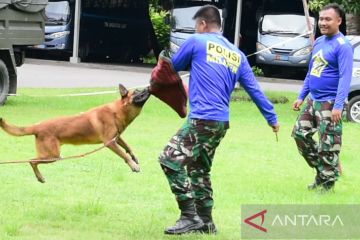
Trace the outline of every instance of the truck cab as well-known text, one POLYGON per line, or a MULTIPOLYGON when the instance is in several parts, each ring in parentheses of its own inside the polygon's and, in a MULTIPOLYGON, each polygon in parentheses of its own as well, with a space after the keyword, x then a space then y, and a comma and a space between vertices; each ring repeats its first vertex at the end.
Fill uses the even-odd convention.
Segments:
POLYGON ((32 45, 41 44, 44 39, 44 26, 45 18, 44 9, 47 3, 47 0, 39 0, 33 3, 26 0, 19 0, 19 1, 0 2, 0 83, 0 105, 5 103, 9 94, 15 94, 17 87, 17 73, 16 66, 21 66, 24 61, 24 52, 26 47, 32 45))

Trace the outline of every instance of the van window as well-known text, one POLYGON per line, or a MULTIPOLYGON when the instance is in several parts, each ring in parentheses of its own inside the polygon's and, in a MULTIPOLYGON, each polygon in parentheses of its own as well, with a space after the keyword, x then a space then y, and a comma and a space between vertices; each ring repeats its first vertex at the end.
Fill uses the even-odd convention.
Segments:
MULTIPOLYGON (((196 7, 177 8, 173 9, 172 28, 173 31, 183 32, 190 33, 194 33, 195 31, 195 20, 192 19, 193 17, 196 13, 201 7, 202 6, 194 6, 196 7)), ((220 17, 222 13, 222 9, 219 9, 220 17)), ((222 17, 220 21, 223 21, 222 17)))
POLYGON ((69 21, 70 17, 70 9, 69 2, 67 1, 61 1, 57 2, 48 2, 48 4, 45 9, 45 13, 47 18, 46 23, 48 25, 56 24, 55 25, 61 24, 65 24, 69 21))
MULTIPOLYGON (((264 15, 262 20, 261 23, 260 29, 260 33, 265 34, 286 34, 301 35, 306 33, 307 31, 307 26, 306 17, 301 15, 296 15, 280 14, 278 15, 264 15)), ((313 17, 310 17, 310 21, 314 29, 314 24, 315 20, 313 17)))
POLYGON ((187 8, 177 8, 173 10, 173 14, 172 25, 173 31, 179 31, 193 33, 195 32, 195 22, 192 18, 200 7, 191 7, 187 8))

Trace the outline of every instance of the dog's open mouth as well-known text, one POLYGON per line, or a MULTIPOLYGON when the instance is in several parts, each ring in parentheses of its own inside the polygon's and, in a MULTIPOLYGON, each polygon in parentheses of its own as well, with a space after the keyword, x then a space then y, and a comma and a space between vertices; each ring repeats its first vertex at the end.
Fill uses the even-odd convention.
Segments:
POLYGON ((136 89, 134 92, 133 99, 133 103, 137 106, 142 107, 148 99, 150 97, 149 88, 146 88, 142 90, 136 89))

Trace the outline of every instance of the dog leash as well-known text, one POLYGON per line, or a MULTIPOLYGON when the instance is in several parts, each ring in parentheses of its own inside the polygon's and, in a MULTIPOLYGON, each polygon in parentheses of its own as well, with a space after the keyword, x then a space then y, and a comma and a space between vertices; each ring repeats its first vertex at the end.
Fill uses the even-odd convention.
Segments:
MULTIPOLYGON (((17 94, 7 94, 7 96, 15 96, 19 97, 19 96, 40 98, 43 97, 74 97, 85 96, 104 95, 118 93, 118 90, 113 90, 109 91, 103 91, 93 92, 75 93, 66 94, 52 95, 35 95, 17 94)), ((143 85, 134 87, 126 88, 129 90, 140 88, 145 88, 149 86, 149 84, 145 85, 143 85)))
POLYGON ((0 164, 9 164, 28 163, 32 163, 49 162, 53 162, 66 160, 73 159, 83 158, 87 156, 97 152, 108 146, 112 143, 116 141, 117 137, 115 137, 102 146, 93 150, 82 154, 76 155, 71 156, 62 158, 63 157, 44 159, 34 159, 28 160, 12 161, 8 161, 0 162, 0 164))

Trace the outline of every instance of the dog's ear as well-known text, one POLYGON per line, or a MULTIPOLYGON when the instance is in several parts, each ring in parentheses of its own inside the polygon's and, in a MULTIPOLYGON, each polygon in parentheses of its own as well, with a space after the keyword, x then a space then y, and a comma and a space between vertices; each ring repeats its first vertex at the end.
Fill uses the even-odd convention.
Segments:
POLYGON ((121 84, 119 84, 119 91, 122 98, 126 97, 128 94, 128 90, 121 84))

